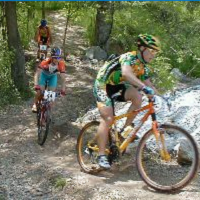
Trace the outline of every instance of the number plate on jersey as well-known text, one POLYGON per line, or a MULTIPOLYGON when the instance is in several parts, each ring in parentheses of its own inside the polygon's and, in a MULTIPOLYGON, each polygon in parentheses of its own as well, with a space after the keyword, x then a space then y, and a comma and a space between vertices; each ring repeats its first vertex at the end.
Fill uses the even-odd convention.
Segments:
POLYGON ((40 45, 40 50, 46 51, 47 49, 47 45, 40 45))
POLYGON ((57 92, 49 91, 45 90, 44 95, 44 97, 43 98, 49 101, 55 101, 56 93, 57 92))

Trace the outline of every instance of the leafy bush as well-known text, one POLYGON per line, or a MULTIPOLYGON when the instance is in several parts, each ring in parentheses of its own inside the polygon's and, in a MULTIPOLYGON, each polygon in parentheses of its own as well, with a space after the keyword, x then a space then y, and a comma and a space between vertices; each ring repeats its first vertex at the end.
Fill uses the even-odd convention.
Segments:
POLYGON ((162 93, 163 93, 173 88, 176 82, 176 80, 174 76, 170 72, 172 68, 172 67, 169 63, 169 59, 162 56, 161 56, 159 57, 158 57, 151 63, 153 67, 154 75, 152 80, 156 88, 162 93))
POLYGON ((19 30, 22 43, 25 49, 28 49, 30 44, 31 39, 34 39, 35 34, 37 26, 39 25, 41 18, 41 5, 39 8, 38 5, 34 3, 36 2, 20 2, 16 5, 18 5, 17 9, 18 27, 19 30))
POLYGON ((9 51, 7 45, 7 43, 1 39, 0 40, 0 49, 1 47, 0 56, 0 78, 1 82, 0 87, 0 108, 11 103, 15 103, 19 102, 21 98, 19 93, 15 87, 11 77, 11 65, 14 58, 14 56, 13 52, 9 51))
POLYGON ((88 9, 82 9, 80 13, 79 11, 79 15, 76 18, 76 20, 74 20, 74 23, 81 26, 85 28, 86 30, 84 35, 87 40, 89 41, 89 45, 94 45, 95 37, 95 26, 96 12, 95 8, 91 7, 88 9))

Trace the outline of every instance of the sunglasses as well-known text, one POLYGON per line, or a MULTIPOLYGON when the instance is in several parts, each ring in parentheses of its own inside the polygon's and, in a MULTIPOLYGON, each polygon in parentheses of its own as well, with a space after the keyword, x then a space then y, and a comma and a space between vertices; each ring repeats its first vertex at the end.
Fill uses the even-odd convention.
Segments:
POLYGON ((155 55, 160 51, 157 50, 148 48, 148 50, 151 54, 155 55))
POLYGON ((62 57, 52 56, 52 59, 55 59, 60 60, 61 58, 62 57))

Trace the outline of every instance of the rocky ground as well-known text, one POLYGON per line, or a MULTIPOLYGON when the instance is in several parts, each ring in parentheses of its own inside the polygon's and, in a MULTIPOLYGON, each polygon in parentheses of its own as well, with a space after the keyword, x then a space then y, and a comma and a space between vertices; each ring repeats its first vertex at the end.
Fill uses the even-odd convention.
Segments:
MULTIPOLYGON (((78 56, 88 46, 83 37, 84 30, 77 26, 71 26, 67 35, 69 50, 74 56, 67 63, 67 94, 64 98, 57 99, 56 108, 53 113, 54 124, 51 125, 51 130, 46 142, 43 147, 39 146, 37 142, 36 116, 31 112, 32 99, 19 106, 10 106, 0 113, 0 196, 0 200, 65 200, 98 200, 103 199, 112 200, 114 199, 125 200, 158 200, 162 199, 175 200, 195 200, 199 199, 200 193, 200 179, 198 175, 193 183, 177 193, 173 194, 165 194, 154 191, 147 187, 139 177, 134 164, 133 165, 130 177, 130 169, 112 170, 108 172, 103 172, 97 175, 92 175, 81 172, 76 157, 76 140, 81 127, 81 122, 85 113, 90 110, 90 114, 95 106, 92 90, 93 81, 98 67, 98 63, 94 64, 88 61, 82 61, 78 56)), ((64 30, 65 18, 58 14, 52 13, 49 17, 53 30, 54 44, 61 44, 64 30)), ((188 115, 185 120, 194 118, 188 115)), ((194 122, 193 131, 195 131, 196 124, 194 122)), ((180 122, 182 114, 180 113, 179 122, 180 122)), ((194 116, 198 116, 197 111, 194 116)))

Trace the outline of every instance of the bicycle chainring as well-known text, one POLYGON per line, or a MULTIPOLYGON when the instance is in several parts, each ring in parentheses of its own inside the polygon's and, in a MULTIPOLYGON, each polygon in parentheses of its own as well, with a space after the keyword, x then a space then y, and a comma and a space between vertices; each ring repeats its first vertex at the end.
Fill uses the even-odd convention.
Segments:
POLYGON ((110 146, 110 154, 108 156, 108 160, 111 165, 113 162, 117 162, 119 158, 120 154, 118 147, 114 144, 110 146))

